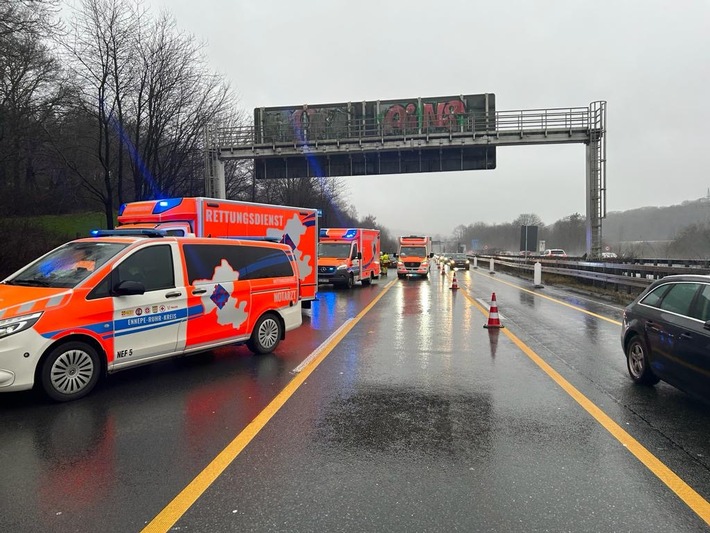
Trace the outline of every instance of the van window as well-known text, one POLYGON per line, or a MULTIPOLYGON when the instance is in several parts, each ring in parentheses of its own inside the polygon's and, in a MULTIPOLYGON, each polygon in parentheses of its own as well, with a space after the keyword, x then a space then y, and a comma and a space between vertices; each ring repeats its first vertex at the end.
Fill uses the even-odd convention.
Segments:
POLYGON ((141 248, 121 262, 89 295, 87 299, 92 299, 110 296, 110 289, 118 283, 128 280, 142 282, 147 292, 175 287, 173 259, 170 245, 158 245, 145 248, 141 248))
POLYGON ((189 282, 193 284, 195 280, 209 280, 214 278, 216 268, 220 266, 223 260, 227 261, 233 270, 238 271, 240 280, 257 279, 276 277, 289 277, 294 275, 292 267, 288 257, 284 251, 270 248, 245 245, 239 246, 204 244, 187 244, 183 246, 189 282))

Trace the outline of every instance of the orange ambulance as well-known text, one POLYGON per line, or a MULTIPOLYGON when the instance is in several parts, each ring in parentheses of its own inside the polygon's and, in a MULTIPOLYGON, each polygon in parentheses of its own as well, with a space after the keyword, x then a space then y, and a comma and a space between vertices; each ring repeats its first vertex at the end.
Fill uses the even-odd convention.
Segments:
POLYGON ((431 249, 431 239, 427 236, 402 236, 399 240, 399 247, 397 256, 397 270, 398 278, 402 279, 408 276, 415 276, 428 277, 430 269, 430 260, 433 256, 431 249))
POLYGON ((127 203, 121 206, 118 215, 119 228, 146 228, 163 230, 172 235, 182 235, 193 234, 198 237, 257 238, 269 239, 284 243, 291 247, 297 262, 300 281, 300 296, 304 308, 310 308, 311 301, 315 299, 317 290, 317 269, 318 218, 316 209, 294 207, 199 197, 185 197, 127 203))
POLYGON ((288 332, 302 324, 297 261, 290 246, 272 242, 210 238, 173 237, 156 230, 98 230, 95 237, 71 241, 51 251, 0 282, 0 392, 26 390, 38 385, 54 400, 65 401, 79 398, 90 392, 102 375, 170 357, 207 350, 227 344, 244 343, 255 353, 270 353, 288 332))
POLYGON ((351 288, 355 282, 360 282, 364 285, 369 285, 372 281, 380 276, 380 230, 359 228, 321 228, 320 233, 318 251, 318 282, 351 288))

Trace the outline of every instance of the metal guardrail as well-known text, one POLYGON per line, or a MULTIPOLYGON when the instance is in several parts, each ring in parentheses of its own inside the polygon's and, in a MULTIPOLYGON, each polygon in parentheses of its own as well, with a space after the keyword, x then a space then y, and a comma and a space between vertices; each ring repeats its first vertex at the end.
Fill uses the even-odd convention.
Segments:
POLYGON ((574 258, 564 259, 559 258, 553 259, 535 257, 487 256, 477 255, 479 263, 494 259, 496 267, 500 266, 509 269, 524 272, 533 272, 535 262, 541 262, 543 275, 548 274, 560 275, 582 280, 602 283, 607 286, 611 285, 618 291, 620 287, 642 289, 646 287, 652 282, 668 275, 679 274, 710 274, 710 260, 655 259, 636 259, 627 261, 621 260, 611 262, 607 261, 595 261, 579 260, 574 258))
POLYGON ((319 123, 316 133, 310 133, 293 125, 286 123, 277 128, 269 128, 264 131, 257 132, 254 125, 229 128, 214 128, 210 135, 210 141, 213 145, 225 148, 230 146, 237 147, 268 145, 283 143, 293 144, 369 140, 394 136, 412 139, 436 135, 455 136, 496 135, 502 133, 516 133, 520 134, 580 131, 588 132, 597 127, 592 111, 586 107, 571 107, 527 110, 497 111, 493 114, 477 113, 467 113, 452 115, 446 122, 445 127, 440 124, 427 127, 419 123, 410 124, 404 123, 393 132, 392 126, 373 118, 360 119, 332 125, 319 123))

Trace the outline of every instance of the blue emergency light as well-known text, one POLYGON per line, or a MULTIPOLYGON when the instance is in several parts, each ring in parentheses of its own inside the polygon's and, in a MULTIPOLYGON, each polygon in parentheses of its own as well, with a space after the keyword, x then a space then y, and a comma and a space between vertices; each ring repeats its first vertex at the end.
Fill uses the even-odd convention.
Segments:
POLYGON ((355 229, 351 229, 347 230, 344 236, 345 239, 350 239, 355 238, 355 237, 357 234, 357 230, 355 229))
POLYGON ((171 199, 166 199, 158 201, 153 209, 152 214, 160 214, 165 212, 177 206, 182 202, 183 198, 173 198, 171 199))

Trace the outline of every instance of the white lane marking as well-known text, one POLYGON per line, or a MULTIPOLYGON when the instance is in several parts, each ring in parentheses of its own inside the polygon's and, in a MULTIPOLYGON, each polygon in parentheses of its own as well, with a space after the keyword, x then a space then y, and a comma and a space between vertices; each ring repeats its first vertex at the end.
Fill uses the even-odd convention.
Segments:
POLYGON ((353 320, 353 318, 349 318, 336 330, 317 348, 300 364, 293 370, 290 372, 294 374, 301 372, 310 362, 318 356, 331 341, 335 337, 353 320))

